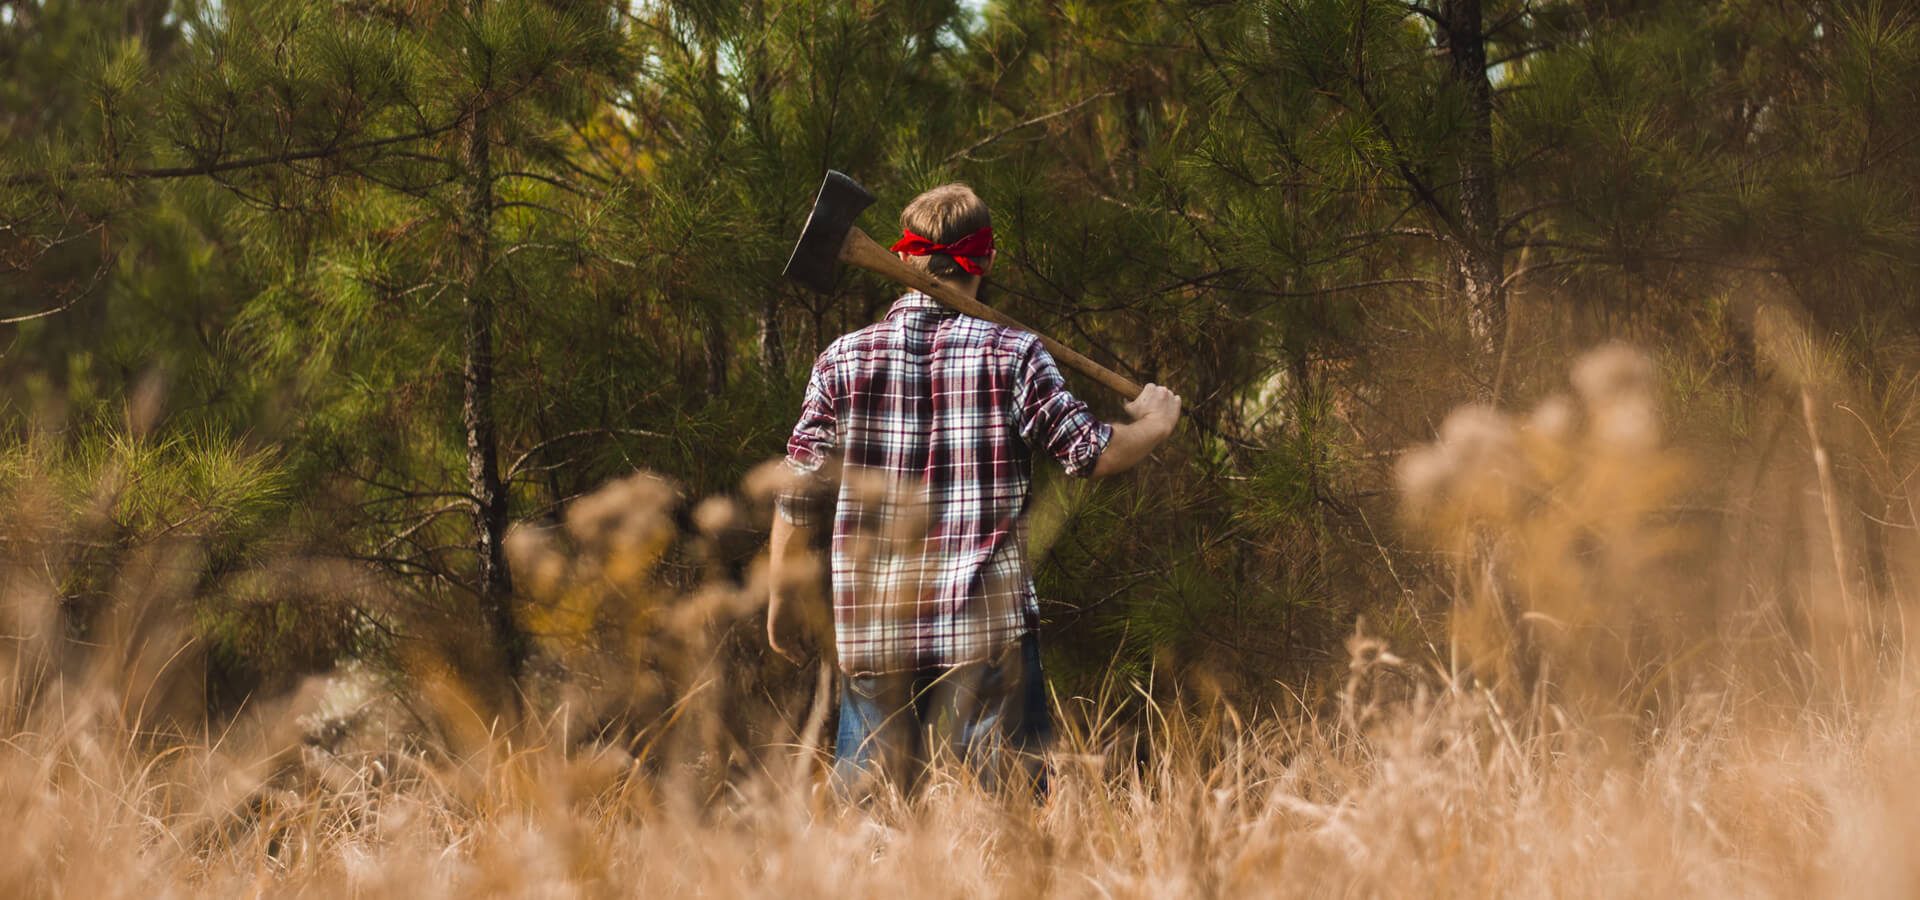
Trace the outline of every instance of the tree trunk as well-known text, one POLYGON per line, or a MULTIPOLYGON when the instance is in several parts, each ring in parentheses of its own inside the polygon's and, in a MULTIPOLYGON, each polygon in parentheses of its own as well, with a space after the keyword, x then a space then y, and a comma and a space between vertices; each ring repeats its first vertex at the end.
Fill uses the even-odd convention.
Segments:
POLYGON ((709 304, 703 306, 702 330, 706 370, 706 393, 709 399, 718 398, 724 394, 727 386, 729 362, 730 357, 725 328, 718 312, 709 304))
MULTIPOLYGON (((503 542, 509 519, 508 500, 496 457, 498 433, 493 401, 495 301, 488 284, 492 253, 491 222, 493 208, 489 118, 484 96, 475 96, 475 107, 467 126, 464 157, 466 206, 460 231, 461 277, 465 289, 464 312, 463 418, 469 490, 473 499, 478 564, 476 589, 484 618, 495 640, 501 666, 506 676, 517 679, 527 654, 527 643, 513 617, 511 575, 504 556, 503 542)), ((484 0, 474 0, 471 9, 478 16, 484 0)))
POLYGON ((1504 283, 1504 263, 1492 145, 1492 86, 1488 76, 1481 0, 1438 0, 1438 45, 1449 57, 1449 78, 1464 90, 1468 99, 1467 128, 1459 159, 1457 212, 1461 235, 1455 244, 1451 266, 1468 303, 1468 325, 1478 347, 1491 361, 1505 336, 1507 310, 1504 283))
POLYGON ((779 294, 768 290, 760 314, 759 347, 762 365, 770 378, 777 378, 784 370, 786 359, 783 336, 778 317, 779 309, 779 294))

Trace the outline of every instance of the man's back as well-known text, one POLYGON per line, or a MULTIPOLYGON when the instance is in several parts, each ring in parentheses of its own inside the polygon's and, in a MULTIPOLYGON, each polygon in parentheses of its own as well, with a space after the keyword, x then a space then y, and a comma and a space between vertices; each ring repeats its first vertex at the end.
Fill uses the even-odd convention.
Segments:
POLYGON ((788 444, 789 459, 804 471, 816 471, 832 456, 842 465, 833 520, 832 572, 836 644, 842 669, 850 674, 901 672, 988 659, 1037 625, 1037 608, 1024 548, 1033 450, 1058 458, 1070 474, 1088 474, 1112 432, 1069 392, 1051 357, 1032 334, 953 313, 915 292, 897 301, 885 320, 838 339, 821 355, 813 370, 800 419, 788 444))
MULTIPOLYGON (((820 484, 838 463, 831 557, 835 640, 842 672, 834 783, 851 797, 877 772, 912 782, 919 764, 944 755, 976 767, 988 783, 1007 775, 1043 794, 1051 721, 1037 632, 1037 607, 1023 544, 1034 451, 1053 456, 1073 475, 1113 475, 1133 467, 1171 434, 1179 414, 1179 398, 1150 383, 1125 407, 1132 420, 1113 427, 1099 421, 1068 390, 1052 358, 1033 334, 958 315, 916 292, 896 302, 884 321, 834 341, 815 364, 787 453, 789 466, 820 484)), ((902 238, 891 247, 903 261, 962 294, 975 297, 995 258, 989 210, 971 188, 957 182, 923 192, 901 212, 902 238)), ((769 539, 768 645, 790 661, 801 661, 790 643, 796 608, 783 585, 798 580, 805 530, 819 518, 790 491, 782 496, 769 539)))

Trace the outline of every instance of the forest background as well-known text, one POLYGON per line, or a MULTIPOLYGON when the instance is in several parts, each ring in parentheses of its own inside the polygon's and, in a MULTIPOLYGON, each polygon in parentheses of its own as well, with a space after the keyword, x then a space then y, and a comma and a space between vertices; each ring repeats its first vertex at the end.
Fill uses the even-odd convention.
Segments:
MULTIPOLYGON (((204 673, 193 700, 215 714, 347 660, 394 671, 424 642, 467 667, 522 674, 551 665, 596 616, 542 601, 536 572, 511 564, 512 532, 557 526, 571 502, 640 468, 669 477, 674 530, 711 539, 667 554, 668 582, 749 569, 765 521, 707 506, 781 451, 812 356, 835 336, 879 317, 897 289, 860 274, 817 296, 777 277, 824 168, 848 171, 881 198, 862 225, 882 236, 907 198, 944 180, 968 180, 992 204, 1001 251, 986 299, 1139 380, 1173 385, 1190 403, 1184 433, 1135 475, 1109 484, 1043 477, 1034 531, 1049 663, 1063 695, 1112 678, 1202 686, 1254 705, 1321 691, 1359 617, 1403 648, 1445 648, 1461 570, 1402 525, 1394 471, 1457 404, 1535 405, 1564 392, 1571 355, 1622 338, 1650 353, 1670 437, 1708 477, 1654 512, 1697 536, 1665 558, 1675 609, 1792 608, 1814 594, 1890 591, 1911 551, 1920 356, 1920 16, 1901 0, 1268 0, 1264 2, 594 2, 590 0, 0 0, 0 475, 11 504, 83 530, 12 516, 9 564, 35 569, 57 533, 64 628, 84 641, 123 594, 128 562, 155 545, 194 548, 176 576, 204 673)), ((750 621, 729 638, 735 659, 775 682, 806 680, 763 652, 750 621)), ((1104 414, 1118 403, 1075 381, 1104 414)))

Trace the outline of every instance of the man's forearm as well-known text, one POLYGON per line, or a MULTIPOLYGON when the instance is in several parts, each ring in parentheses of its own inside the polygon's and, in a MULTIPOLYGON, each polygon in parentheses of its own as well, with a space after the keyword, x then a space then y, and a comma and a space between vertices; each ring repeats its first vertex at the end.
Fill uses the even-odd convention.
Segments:
POLYGON ((1091 474, 1095 477, 1107 477, 1127 471, 1146 458, 1165 438, 1171 430, 1163 423, 1151 419, 1129 423, 1115 424, 1110 439, 1098 458, 1091 474))
POLYGON ((804 552, 809 542, 807 529, 789 522, 784 515, 777 512, 773 517, 769 545, 768 583, 770 587, 768 601, 768 639, 772 649, 791 660, 797 659, 791 640, 793 632, 790 622, 796 612, 784 586, 793 578, 790 567, 796 563, 795 552, 804 552))
POLYGON ((1170 436, 1178 422, 1181 405, 1179 397, 1162 386, 1149 383, 1134 400, 1127 404, 1126 411, 1132 418, 1131 422, 1112 426, 1112 433, 1091 474, 1096 477, 1105 477, 1121 473, 1135 466, 1170 436))
POLYGON ((771 587, 769 613, 770 620, 783 612, 786 603, 785 592, 780 589, 787 572, 788 557, 796 535, 801 530, 782 515, 776 513, 773 517, 769 545, 769 583, 771 587))

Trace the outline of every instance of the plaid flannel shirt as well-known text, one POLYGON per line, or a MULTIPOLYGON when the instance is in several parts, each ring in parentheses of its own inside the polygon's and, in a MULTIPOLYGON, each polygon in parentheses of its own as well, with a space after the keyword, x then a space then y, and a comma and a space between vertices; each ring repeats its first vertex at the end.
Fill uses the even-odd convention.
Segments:
POLYGON ((1034 335, 952 312, 917 291, 897 300, 884 320, 833 341, 813 367, 802 410, 787 446, 787 461, 817 493, 810 504, 800 489, 781 496, 778 512, 796 525, 818 525, 827 491, 834 493, 831 576, 838 664, 849 675, 903 672, 989 659, 1038 624, 1038 608, 1025 551, 1032 453, 1054 456, 1071 475, 1088 475, 1113 432, 1070 393, 1053 359, 1034 335))

